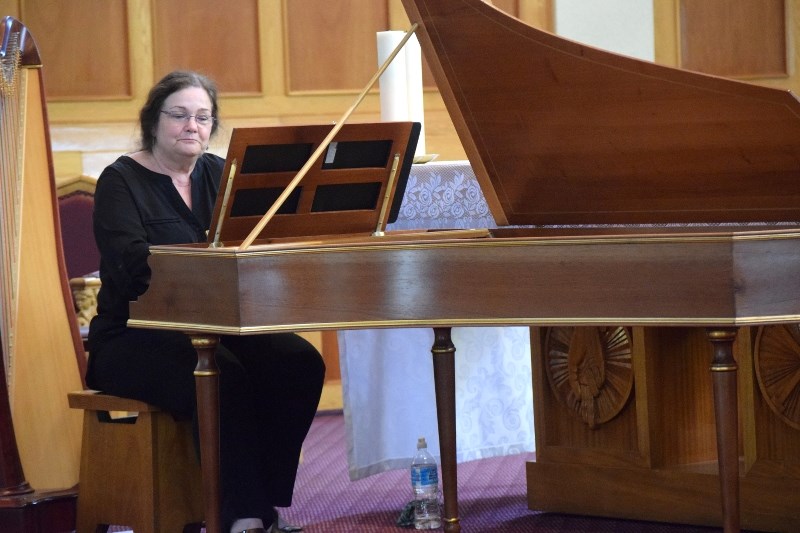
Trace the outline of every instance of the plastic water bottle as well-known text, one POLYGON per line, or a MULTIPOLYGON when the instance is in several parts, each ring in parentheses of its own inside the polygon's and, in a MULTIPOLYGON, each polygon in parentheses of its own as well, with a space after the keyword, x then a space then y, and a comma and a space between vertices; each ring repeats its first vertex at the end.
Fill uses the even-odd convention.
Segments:
POLYGON ((441 527, 441 516, 439 500, 438 468, 434 457, 428 452, 425 437, 419 437, 417 444, 417 452, 412 461, 410 469, 412 487, 414 494, 414 525, 417 530, 437 529, 441 527))

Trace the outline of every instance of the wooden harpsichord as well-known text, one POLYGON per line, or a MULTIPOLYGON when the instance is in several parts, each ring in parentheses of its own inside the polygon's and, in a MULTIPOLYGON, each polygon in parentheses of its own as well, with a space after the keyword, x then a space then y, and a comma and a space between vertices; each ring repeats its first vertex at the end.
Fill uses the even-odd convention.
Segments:
MULTIPOLYGON (((746 527, 797 528, 796 478, 766 475, 751 483, 743 473, 759 461, 765 441, 744 436, 745 471, 740 470, 739 432, 765 423, 768 401, 759 399, 753 344, 759 327, 798 323, 800 302, 800 103, 792 93, 664 67, 598 50, 534 29, 479 0, 403 0, 453 122, 500 229, 488 231, 405 234, 335 234, 311 214, 300 223, 302 235, 263 235, 247 248, 225 238, 219 246, 168 246, 151 248, 152 285, 131 308, 131 326, 183 330, 195 336, 203 376, 214 375, 213 335, 331 329, 420 326, 437 328, 434 350, 445 500, 446 531, 460 531, 456 498, 450 326, 530 325, 533 333, 537 459, 528 469, 547 480, 546 486, 529 475, 529 504, 538 509, 721 525, 737 532, 742 516, 746 527), (550 357, 562 352, 564 363, 594 347, 606 356, 606 328, 629 345, 620 397, 610 399, 616 410, 603 418, 593 400, 560 397, 550 357), (669 417, 658 384, 674 377, 678 383, 663 396, 692 404, 676 431, 703 433, 702 442, 684 445, 688 452, 670 449, 669 417), (688 350, 704 369, 701 397, 688 399, 681 376, 698 372, 664 362, 675 347, 688 350), (758 496, 775 482, 782 488, 766 507, 758 496), (745 382, 742 404, 737 404, 737 362, 745 382), (700 496, 678 504, 681 488, 688 485, 700 496), (567 331, 561 352, 550 348, 567 331), (702 332, 703 346, 693 341, 696 330, 702 332), (568 337, 584 326, 589 335, 568 337), (746 410, 761 401, 758 416, 746 410), (632 489, 642 495, 623 503, 632 489), (606 495, 591 483, 612 487, 606 495), (706 377, 711 363, 713 383, 706 377)), ((780 457, 780 450, 767 460, 765 471, 797 463, 797 456, 780 457)), ((786 450, 800 450, 795 430, 780 430, 786 450)), ((217 220, 229 224, 230 213, 218 208, 217 220)), ((227 170, 240 163, 229 155, 227 170)))

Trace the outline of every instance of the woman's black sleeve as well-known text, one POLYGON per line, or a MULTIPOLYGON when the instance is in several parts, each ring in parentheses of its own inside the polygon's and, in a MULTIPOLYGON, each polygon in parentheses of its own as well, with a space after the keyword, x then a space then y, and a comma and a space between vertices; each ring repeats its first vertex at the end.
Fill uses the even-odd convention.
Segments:
POLYGON ((126 295, 129 300, 134 300, 148 289, 151 272, 147 262, 150 245, 147 241, 147 235, 132 194, 127 184, 120 174, 114 168, 107 168, 99 177, 96 188, 93 220, 95 237, 105 272, 111 279, 119 292, 126 295))

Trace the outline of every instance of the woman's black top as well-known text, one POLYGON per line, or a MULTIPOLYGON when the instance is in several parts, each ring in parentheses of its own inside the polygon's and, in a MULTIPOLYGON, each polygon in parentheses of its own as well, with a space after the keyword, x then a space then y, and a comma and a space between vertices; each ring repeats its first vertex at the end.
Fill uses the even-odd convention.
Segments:
POLYGON ((127 156, 122 156, 104 170, 98 180, 95 193, 95 204, 93 221, 95 238, 101 255, 100 268, 101 287, 98 297, 97 315, 90 327, 90 343, 101 342, 104 336, 124 328, 129 315, 129 302, 145 292, 148 287, 151 273, 147 261, 150 245, 179 244, 205 242, 225 160, 215 155, 207 153, 199 158, 191 175, 192 205, 191 211, 173 185, 170 176, 151 171, 127 156))

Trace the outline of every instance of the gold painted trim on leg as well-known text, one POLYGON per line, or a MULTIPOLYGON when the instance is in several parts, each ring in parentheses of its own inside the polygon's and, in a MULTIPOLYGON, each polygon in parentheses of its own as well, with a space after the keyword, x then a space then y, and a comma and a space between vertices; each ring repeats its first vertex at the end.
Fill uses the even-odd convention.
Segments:
POLYGON ((216 335, 211 334, 210 336, 191 334, 191 340, 192 346, 196 349, 209 348, 217 345, 219 341, 216 335))

